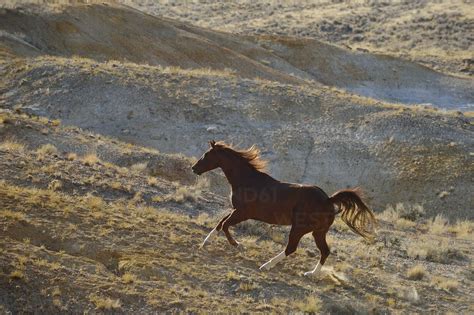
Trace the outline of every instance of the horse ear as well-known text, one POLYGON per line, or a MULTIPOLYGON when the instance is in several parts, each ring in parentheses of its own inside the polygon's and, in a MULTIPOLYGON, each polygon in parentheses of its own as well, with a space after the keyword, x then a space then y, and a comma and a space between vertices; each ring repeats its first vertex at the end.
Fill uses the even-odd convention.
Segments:
POLYGON ((213 148, 215 147, 215 143, 217 143, 213 140, 209 141, 210 146, 213 148))

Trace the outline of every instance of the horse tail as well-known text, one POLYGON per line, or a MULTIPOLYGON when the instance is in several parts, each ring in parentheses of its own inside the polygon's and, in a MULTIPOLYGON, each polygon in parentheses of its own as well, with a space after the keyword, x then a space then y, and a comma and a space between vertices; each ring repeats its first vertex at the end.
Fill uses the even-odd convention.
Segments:
POLYGON ((342 212, 341 218, 349 227, 353 231, 366 239, 371 239, 374 235, 374 227, 376 223, 375 217, 372 211, 364 202, 361 197, 362 193, 359 188, 354 188, 356 189, 341 190, 332 195, 329 200, 332 204, 337 206, 339 209, 338 213, 342 212))

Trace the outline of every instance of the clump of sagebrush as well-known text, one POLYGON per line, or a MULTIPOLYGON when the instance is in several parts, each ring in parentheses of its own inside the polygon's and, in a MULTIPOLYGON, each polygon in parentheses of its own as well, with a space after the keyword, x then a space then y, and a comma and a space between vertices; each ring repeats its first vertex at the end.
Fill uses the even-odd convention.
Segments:
POLYGON ((439 214, 435 217, 435 218, 429 221, 428 222, 428 227, 430 232, 434 234, 439 234, 443 233, 447 231, 448 221, 443 215, 439 214))
POLYGON ((425 212, 423 206, 416 204, 409 204, 397 203, 395 206, 389 205, 384 212, 378 215, 380 219, 395 223, 398 220, 402 219, 410 221, 415 221, 423 216, 425 212))
POLYGON ((68 153, 66 157, 67 160, 72 161, 76 160, 77 158, 77 154, 75 153, 68 153))
POLYGON ((467 220, 458 220, 455 224, 448 227, 448 231, 452 233, 455 233, 457 238, 473 239, 474 222, 467 220))
POLYGON ((148 164, 147 162, 142 162, 144 163, 139 163, 133 164, 130 168, 133 173, 139 174, 144 173, 147 168, 148 164))
POLYGON ((452 292, 458 291, 457 290, 459 286, 459 282, 457 280, 451 279, 444 277, 436 276, 432 278, 431 283, 436 288, 452 292))
POLYGON ((418 265, 414 266, 407 271, 407 277, 412 280, 421 280, 425 277, 426 273, 426 269, 421 265, 418 265))
POLYGON ((178 186, 175 192, 167 196, 166 199, 169 200, 181 203, 187 201, 197 201, 201 197, 203 190, 209 187, 209 180, 202 178, 204 179, 199 179, 195 185, 185 186, 178 186))
POLYGON ((295 308, 300 311, 304 313, 308 313, 313 314, 319 313, 321 310, 322 301, 318 297, 313 295, 310 295, 305 298, 306 299, 294 301, 292 303, 295 308))
POLYGON ((108 297, 103 297, 93 294, 89 296, 89 300, 95 305, 97 309, 102 310, 108 310, 117 309, 121 307, 121 303, 119 299, 112 299, 108 297))
POLYGON ((58 150, 57 149, 54 145, 48 143, 43 145, 36 150, 37 155, 37 159, 40 161, 44 160, 45 157, 49 155, 52 155, 57 154, 58 150))
POLYGON ((437 241, 430 238, 424 238, 414 241, 410 241, 407 246, 406 251, 408 256, 415 259, 420 259, 434 262, 445 263, 449 263, 453 259, 459 259, 463 257, 462 253, 458 249, 453 246, 455 245, 446 241, 437 241))
POLYGON ((100 161, 100 160, 95 153, 90 153, 82 157, 82 161, 86 166, 90 166, 94 165, 100 161))
POLYGON ((3 150, 11 152, 18 152, 20 153, 25 151, 25 145, 13 139, 7 139, 0 143, 0 150, 3 150))

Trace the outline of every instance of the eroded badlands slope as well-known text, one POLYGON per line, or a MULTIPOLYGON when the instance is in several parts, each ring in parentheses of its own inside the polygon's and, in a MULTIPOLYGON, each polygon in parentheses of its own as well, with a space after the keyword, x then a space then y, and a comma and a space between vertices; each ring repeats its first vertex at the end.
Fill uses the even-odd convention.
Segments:
POLYGON ((65 56, 77 55, 100 60, 127 60, 135 63, 190 68, 207 68, 232 71, 244 78, 261 78, 284 83, 301 84, 308 80, 343 88, 368 96, 390 101, 409 103, 429 103, 443 108, 469 110, 474 102, 473 79, 448 76, 411 62, 390 57, 348 50, 312 39, 290 38, 282 36, 246 37, 204 29, 170 19, 155 17, 127 7, 114 4, 47 7, 27 6, 23 9, 4 9, 0 11, 1 49, 3 53, 26 56, 46 54, 65 56))

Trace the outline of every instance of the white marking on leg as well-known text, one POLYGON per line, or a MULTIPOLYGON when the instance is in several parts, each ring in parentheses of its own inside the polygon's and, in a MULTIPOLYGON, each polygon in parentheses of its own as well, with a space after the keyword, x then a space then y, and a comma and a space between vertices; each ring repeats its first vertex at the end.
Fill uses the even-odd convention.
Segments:
POLYGON ((319 262, 318 263, 313 270, 309 271, 304 273, 305 276, 310 276, 314 274, 319 272, 321 270, 322 266, 319 262))
POLYGON ((286 257, 285 251, 283 251, 274 257, 264 264, 259 268, 261 270, 266 269, 264 270, 268 270, 270 269, 286 257))
POLYGON ((203 248, 206 243, 211 237, 217 233, 217 231, 215 227, 206 237, 200 246, 200 248, 203 248))

